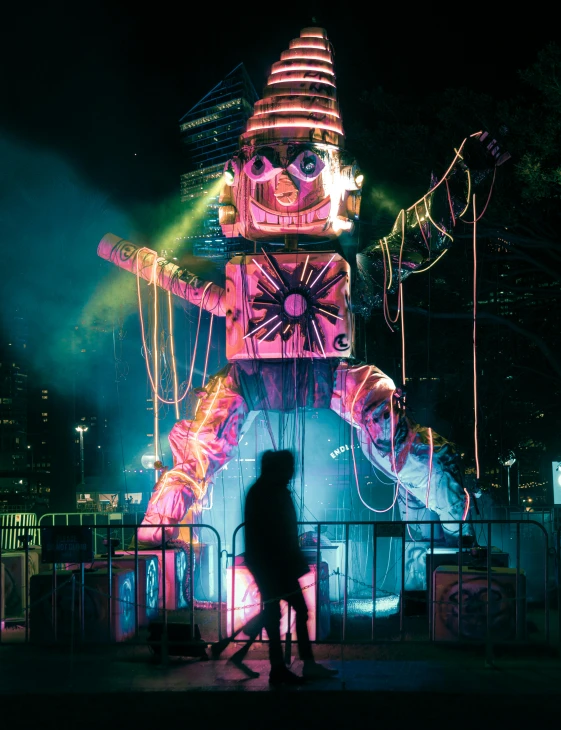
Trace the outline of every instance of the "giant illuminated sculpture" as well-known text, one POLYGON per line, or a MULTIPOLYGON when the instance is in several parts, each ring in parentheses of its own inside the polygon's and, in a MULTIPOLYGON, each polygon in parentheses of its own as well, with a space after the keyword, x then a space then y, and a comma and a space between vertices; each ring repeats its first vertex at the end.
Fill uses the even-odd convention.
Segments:
POLYGON ((351 303, 350 265, 338 251, 312 249, 313 242, 326 248, 344 232, 351 233, 359 215, 362 175, 354 159, 347 156, 337 96, 331 46, 323 28, 305 28, 273 66, 262 99, 257 102, 240 141, 240 149, 224 167, 224 187, 220 196, 220 221, 225 237, 241 237, 254 243, 254 253, 234 256, 226 266, 226 288, 201 280, 151 251, 107 233, 98 246, 99 256, 217 316, 226 317, 226 355, 229 364, 201 389, 194 418, 177 422, 169 435, 174 464, 156 482, 139 534, 139 543, 147 547, 178 536, 177 527, 156 527, 181 523, 192 505, 203 498, 213 477, 232 457, 249 416, 263 410, 286 411, 308 407, 332 409, 351 425, 351 433, 369 461, 395 483, 394 504, 400 488, 412 503, 424 504, 439 516, 446 539, 456 543, 460 522, 466 517, 469 498, 464 486, 461 460, 451 444, 428 428, 417 425, 407 414, 401 389, 377 367, 353 360, 353 318, 364 302, 381 303, 386 292, 398 292, 407 274, 431 264, 450 245, 453 226, 469 211, 472 186, 481 185, 504 159, 495 140, 484 132, 473 135, 462 142, 448 171, 415 206, 401 213, 390 234, 360 253, 363 264, 369 259, 380 280, 371 280, 370 292, 353 311, 351 303), (436 211, 438 191, 444 191, 445 213, 436 211), (477 167, 477 174, 470 174, 470 163, 477 167))

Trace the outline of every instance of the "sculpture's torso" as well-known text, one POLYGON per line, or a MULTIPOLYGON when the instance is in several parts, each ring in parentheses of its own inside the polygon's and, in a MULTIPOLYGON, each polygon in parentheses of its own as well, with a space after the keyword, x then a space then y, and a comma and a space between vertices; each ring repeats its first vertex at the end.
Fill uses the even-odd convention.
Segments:
POLYGON ((349 264, 336 252, 309 252, 299 250, 285 252, 236 256, 227 264, 225 301, 226 317, 226 353, 228 361, 264 359, 350 357, 351 350, 350 273, 349 264))

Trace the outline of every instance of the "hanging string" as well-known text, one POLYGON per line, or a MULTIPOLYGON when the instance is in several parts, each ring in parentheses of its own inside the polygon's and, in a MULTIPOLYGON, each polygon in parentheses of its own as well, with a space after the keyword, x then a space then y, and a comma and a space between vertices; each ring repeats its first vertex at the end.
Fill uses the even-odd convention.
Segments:
POLYGON ((211 313, 210 319, 207 348, 206 353, 205 363, 202 382, 203 388, 205 383, 206 379, 207 370, 211 340, 214 315, 215 314, 211 313))
POLYGON ((171 297, 171 292, 168 291, 168 319, 169 335, 173 381, 174 404, 176 420, 179 420, 180 416, 179 410, 178 385, 177 370, 175 352, 175 347, 173 329, 173 307, 171 297))
POLYGON ((192 358, 190 371, 189 378, 187 386, 187 393, 191 387, 194 368, 196 352, 197 352, 198 341, 200 329, 202 311, 203 307, 202 306, 205 294, 207 289, 211 286, 211 282, 208 282, 203 291, 201 298, 201 305, 199 308, 197 328, 194 349, 192 358))
POLYGON ((480 475, 480 470, 478 448, 478 410, 477 387, 477 350, 476 329, 477 307, 477 232, 476 197, 474 193, 473 198, 473 299, 473 383, 474 405, 474 448, 476 468, 476 478, 479 479, 480 475))
MULTIPOLYGON (((395 455, 395 438, 393 412, 393 401, 395 389, 392 391, 389 399, 390 403, 390 418, 391 440, 391 467, 396 477, 394 496, 391 504, 388 508, 380 510, 369 505, 363 498, 361 493, 354 448, 354 407, 357 399, 371 372, 371 366, 362 366, 368 368, 367 374, 362 381, 354 396, 350 410, 351 424, 351 449, 355 482, 359 498, 363 505, 369 510, 376 513, 383 513, 387 512, 393 508, 396 502, 399 491, 399 487, 401 483, 397 471, 397 467, 395 455)), ((363 369, 358 367, 357 371, 363 369)))
MULTIPOLYGON (((159 372, 159 356, 158 333, 158 293, 156 279, 157 257, 154 257, 152 272, 151 283, 153 286, 153 356, 154 380, 152 384, 153 398, 154 436, 154 451, 155 461, 159 461, 159 428, 158 413, 159 407, 158 394, 159 372)), ((156 469, 154 473, 157 482, 158 476, 158 472, 156 469)))
MULTIPOLYGON (((155 413, 158 403, 169 405, 175 405, 179 403, 186 397, 189 387, 181 397, 168 400, 159 395, 159 361, 158 332, 159 328, 157 300, 157 286, 154 275, 148 283, 148 286, 154 284, 154 299, 153 344, 152 348, 153 352, 152 358, 154 362, 153 368, 155 372, 152 372, 149 361, 151 349, 147 340, 145 322, 142 307, 142 301, 140 287, 140 274, 138 268, 138 256, 137 259, 137 297, 141 330, 141 335, 148 377, 153 395, 154 393, 155 413)), ((173 366, 174 372, 176 372, 175 357, 173 354, 174 365, 173 366)), ((154 266, 157 265, 156 259, 154 266)))
POLYGON ((400 281, 399 288, 399 296, 401 303, 401 334, 402 356, 402 386, 405 387, 406 383, 406 365, 405 342, 404 310, 403 293, 403 285, 400 281))

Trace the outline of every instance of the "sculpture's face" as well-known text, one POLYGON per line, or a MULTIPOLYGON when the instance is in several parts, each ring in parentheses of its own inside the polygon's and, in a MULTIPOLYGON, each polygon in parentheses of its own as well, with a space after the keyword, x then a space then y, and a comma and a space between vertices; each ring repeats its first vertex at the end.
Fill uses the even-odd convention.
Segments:
POLYGON ((220 199, 220 222, 226 237, 240 236, 252 240, 283 241, 286 234, 292 234, 304 239, 333 239, 345 231, 352 231, 354 219, 358 218, 360 199, 360 181, 356 165, 343 165, 341 149, 329 145, 297 142, 289 143, 276 142, 267 146, 246 146, 225 165, 225 182, 220 199))

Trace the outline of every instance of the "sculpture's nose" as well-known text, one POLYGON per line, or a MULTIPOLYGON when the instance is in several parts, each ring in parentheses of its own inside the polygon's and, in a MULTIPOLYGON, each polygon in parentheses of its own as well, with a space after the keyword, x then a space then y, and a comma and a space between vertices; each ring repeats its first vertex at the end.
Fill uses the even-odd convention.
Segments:
POLYGON ((298 195, 298 189, 289 174, 285 171, 283 171, 278 178, 274 194, 276 198, 281 205, 288 206, 293 204, 296 202, 298 195))

